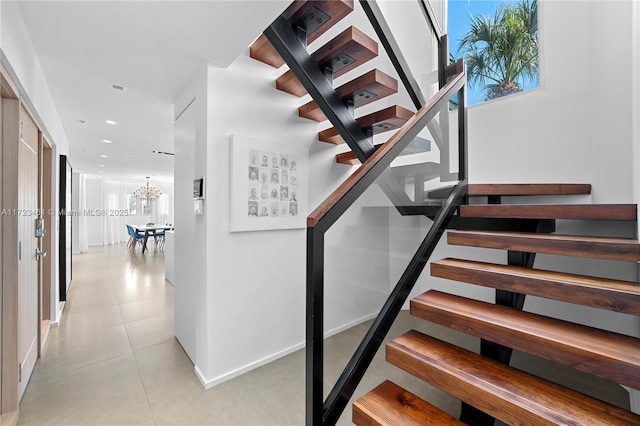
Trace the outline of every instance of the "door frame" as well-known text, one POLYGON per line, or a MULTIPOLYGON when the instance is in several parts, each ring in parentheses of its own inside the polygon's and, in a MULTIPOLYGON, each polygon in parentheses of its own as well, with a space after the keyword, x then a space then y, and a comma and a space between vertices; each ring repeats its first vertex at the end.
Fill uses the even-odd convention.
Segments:
MULTIPOLYGON (((2 370, 0 390, 0 412, 2 416, 2 423, 13 423, 17 422, 18 400, 18 381, 19 377, 18 358, 18 249, 18 215, 8 215, 2 215, 2 284, 2 341, 1 350, 2 358, 1 362, 2 370)), ((17 141, 19 137, 19 115, 20 107, 19 92, 9 77, 4 67, 0 68, 2 111, 2 206, 2 211, 10 211, 18 208, 18 144, 6 141, 17 141)))
POLYGON ((40 298, 39 321, 40 326, 39 339, 39 349, 38 356, 41 356, 49 333, 52 316, 52 305, 54 282, 53 260, 55 253, 54 235, 55 227, 55 203, 54 189, 55 185, 54 170, 54 152, 53 147, 46 136, 41 133, 40 166, 40 194, 42 218, 45 224, 45 236, 39 240, 41 250, 48 254, 42 259, 40 267, 41 275, 39 282, 40 289, 39 294, 40 298))

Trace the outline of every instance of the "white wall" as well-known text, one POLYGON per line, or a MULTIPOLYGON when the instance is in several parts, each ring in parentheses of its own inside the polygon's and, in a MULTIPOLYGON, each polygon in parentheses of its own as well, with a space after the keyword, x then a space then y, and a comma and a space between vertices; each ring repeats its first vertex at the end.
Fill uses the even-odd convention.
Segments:
MULTIPOLYGON (((207 188, 208 208, 206 212, 208 248, 207 259, 207 290, 208 366, 200 369, 208 385, 225 380, 247 369, 255 368, 266 360, 300 347, 304 339, 305 229, 292 230, 229 233, 229 181, 230 135, 237 134, 253 138, 310 148, 316 139, 317 123, 301 119, 296 116, 299 99, 274 89, 274 82, 279 73, 275 70, 242 54, 228 69, 210 69, 208 78, 209 116, 207 163, 207 188)), ((310 190, 311 206, 317 203, 316 194, 310 190)), ((311 162, 313 177, 315 163, 311 162)))
MULTIPOLYGON (((104 208, 103 201, 103 187, 101 179, 93 178, 87 178, 86 183, 86 209, 92 211, 102 210, 104 208)), ((87 232, 88 246, 103 245, 102 228, 102 221, 101 217, 93 215, 87 215, 86 218, 87 232)))
MULTIPOLYGON (((631 116, 633 121, 632 138, 634 147, 633 160, 634 177, 633 178, 634 188, 633 192, 635 195, 634 202, 640 206, 640 55, 636 54, 632 56, 632 99, 631 116)), ((631 52, 640 52, 640 2, 633 2, 632 21, 632 45, 631 52)), ((640 237, 640 220, 637 224, 637 231, 636 235, 640 237)))
MULTIPOLYGON (((78 212, 80 209, 80 190, 79 192, 80 184, 80 173, 72 173, 72 191, 71 210, 78 212)), ((79 216, 75 215, 72 218, 72 250, 73 254, 80 253, 79 234, 79 216)))
MULTIPOLYGON (((18 87, 25 101, 29 106, 49 140, 54 146, 53 184, 56 189, 53 202, 54 211, 59 211, 59 195, 57 189, 59 185, 59 155, 68 153, 68 141, 56 109, 43 71, 32 44, 16 2, 11 0, 4 1, 0 2, 0 47, 2 51, 2 63, 8 69, 14 82, 18 87)), ((52 265, 52 275, 53 279, 51 303, 52 323, 57 323, 61 315, 61 305, 59 301, 58 269, 59 255, 56 249, 53 254, 52 265)), ((59 216, 55 222, 54 247, 58 247, 59 237, 59 216)))
MULTIPOLYGON (((199 338, 196 337, 198 310, 204 309, 198 291, 206 292, 206 264, 195 261, 199 251, 207 251, 207 244, 200 239, 196 230, 196 218, 194 214, 192 194, 194 179, 205 175, 196 173, 195 167, 196 157, 196 139, 204 140, 206 147, 207 117, 207 70, 203 68, 175 104, 175 120, 174 169, 175 193, 174 203, 175 221, 174 294, 174 323, 175 335, 196 367, 205 361, 198 361, 196 348, 198 342, 206 343, 208 339, 205 328, 198 329, 199 338)), ((205 211, 216 205, 213 199, 206 199, 205 211)), ((203 142, 197 146, 202 147, 203 142)), ((206 353, 202 356, 206 359, 206 353)))
POLYGON ((58 154, 68 154, 68 141, 48 87, 45 76, 27 31, 16 1, 10 0, 0 2, 2 13, 0 40, 2 51, 6 57, 3 61, 7 61, 18 81, 13 81, 24 90, 22 94, 30 105, 34 113, 38 116, 40 123, 58 149, 58 154))

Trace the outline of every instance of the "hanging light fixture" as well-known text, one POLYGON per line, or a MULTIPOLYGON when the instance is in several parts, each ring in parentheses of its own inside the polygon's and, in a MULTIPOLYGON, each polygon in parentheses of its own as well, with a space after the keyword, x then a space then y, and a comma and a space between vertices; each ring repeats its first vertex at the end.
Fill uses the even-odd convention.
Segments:
POLYGON ((134 191, 133 194, 136 198, 145 201, 152 201, 158 199, 162 193, 160 190, 153 186, 150 186, 149 181, 149 177, 146 177, 147 181, 146 185, 144 185, 134 191))

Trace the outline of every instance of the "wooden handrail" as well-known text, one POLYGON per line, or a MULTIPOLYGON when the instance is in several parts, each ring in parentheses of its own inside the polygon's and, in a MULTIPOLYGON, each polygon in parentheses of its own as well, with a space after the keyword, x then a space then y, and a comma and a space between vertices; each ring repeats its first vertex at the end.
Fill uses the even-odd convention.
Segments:
POLYGON ((424 118, 427 114, 431 113, 434 107, 449 96, 452 91, 457 91, 464 83, 466 76, 463 60, 459 59, 457 63, 457 74, 441 89, 436 94, 433 98, 410 119, 385 143, 370 157, 351 175, 319 206, 307 217, 307 227, 311 228, 316 226, 325 215, 377 165, 379 164, 386 154, 390 152, 416 124, 424 118))

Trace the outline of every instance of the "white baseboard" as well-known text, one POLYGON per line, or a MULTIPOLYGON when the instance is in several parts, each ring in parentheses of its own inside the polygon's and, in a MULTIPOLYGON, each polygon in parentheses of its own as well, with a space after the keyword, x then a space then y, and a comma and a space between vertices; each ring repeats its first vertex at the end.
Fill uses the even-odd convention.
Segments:
POLYGON ((304 342, 302 342, 278 352, 274 354, 256 361, 248 364, 242 367, 211 379, 206 377, 196 365, 194 368, 195 373, 201 382, 205 389, 207 389, 239 376, 252 370, 262 366, 301 349, 305 347, 304 342))
MULTIPOLYGON (((218 376, 214 378, 207 378, 202 372, 197 365, 194 368, 195 373, 205 389, 208 389, 229 380, 288 355, 305 347, 305 341, 302 342, 246 365, 240 368, 218 376)), ((376 317, 378 313, 373 313, 326 332, 324 333, 324 337, 327 338, 367 321, 376 317)))
MULTIPOLYGON (((341 332, 365 322, 374 318, 379 314, 377 313, 372 313, 343 325, 333 329, 329 331, 324 331, 324 337, 325 339, 341 332)), ((304 348, 304 342, 303 345, 304 348)))

